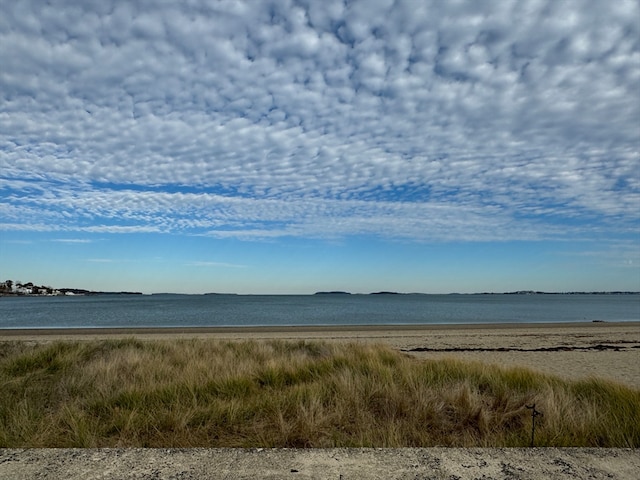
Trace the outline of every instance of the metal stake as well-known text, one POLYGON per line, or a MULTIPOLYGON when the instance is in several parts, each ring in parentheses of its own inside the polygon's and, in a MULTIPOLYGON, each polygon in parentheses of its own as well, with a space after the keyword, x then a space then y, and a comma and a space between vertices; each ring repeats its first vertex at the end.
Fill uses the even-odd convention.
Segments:
POLYGON ((541 416, 544 414, 541 412, 536 410, 535 407, 535 403, 532 405, 526 405, 526 408, 532 410, 532 421, 531 442, 531 447, 534 447, 535 425, 535 419, 537 416, 541 416))

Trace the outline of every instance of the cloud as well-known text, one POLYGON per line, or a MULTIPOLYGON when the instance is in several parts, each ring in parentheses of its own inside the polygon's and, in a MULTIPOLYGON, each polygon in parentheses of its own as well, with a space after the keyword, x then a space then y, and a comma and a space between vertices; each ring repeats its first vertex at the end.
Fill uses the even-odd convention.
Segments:
MULTIPOLYGON (((336 238, 354 235, 368 235, 422 241, 474 240, 481 241, 495 240, 556 239, 566 235, 566 226, 541 225, 535 214, 496 204, 476 205, 472 199, 456 202, 397 201, 376 199, 379 193, 372 193, 371 199, 269 198, 232 197, 210 193, 194 193, 86 188, 60 189, 51 186, 44 197, 21 197, 21 202, 34 205, 32 213, 40 218, 40 225, 65 217, 64 226, 57 226, 58 230, 92 233, 180 233, 194 235, 206 235, 219 238, 265 239, 287 236, 314 238, 336 238), (64 216, 66 211, 76 213, 71 219, 64 216)), ((554 214, 553 207, 542 213, 547 216, 554 214)))
POLYGON ((92 243, 93 241, 89 239, 82 239, 64 238, 60 238, 58 239, 54 239, 51 241, 63 243, 79 244, 92 243))
POLYGON ((639 6, 634 1, 573 3, 549 1, 471 3, 382 1, 350 2, 192 2, 188 4, 137 2, 133 5, 107 1, 95 4, 8 2, 0 29, 0 196, 0 223, 4 229, 86 232, 177 232, 239 238, 370 236, 418 240, 532 239, 574 237, 599 231, 638 232, 640 194, 637 85, 640 81, 639 6))
POLYGON ((187 266, 196 267, 219 268, 246 268, 246 265, 235 264, 222 262, 200 261, 195 262, 187 263, 187 266))
POLYGON ((587 247, 586 249, 577 251, 568 251, 558 252, 563 256, 574 256, 585 257, 598 260, 609 267, 618 268, 632 268, 636 269, 640 263, 640 251, 638 248, 637 241, 627 239, 625 240, 615 240, 606 245, 594 245, 591 249, 587 247))
POLYGON ((20 245, 30 245, 34 244, 34 242, 30 240, 3 240, 3 243, 13 244, 20 245))

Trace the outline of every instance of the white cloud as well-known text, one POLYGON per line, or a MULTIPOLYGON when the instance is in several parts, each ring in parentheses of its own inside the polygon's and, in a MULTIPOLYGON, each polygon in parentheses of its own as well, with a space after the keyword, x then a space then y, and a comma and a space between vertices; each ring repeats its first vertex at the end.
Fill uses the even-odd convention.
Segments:
POLYGON ((444 2, 279 2, 252 4, 241 2, 192 2, 185 4, 154 2, 44 5, 28 1, 3 3, 4 21, 0 23, 0 185, 0 221, 5 229, 98 232, 179 232, 248 238, 288 235, 326 237, 366 234, 420 240, 536 239, 601 231, 637 232, 640 193, 637 86, 640 81, 639 10, 637 2, 588 2, 583 4, 549 1, 470 3, 444 2))
POLYGON ((235 264, 231 263, 220 262, 202 261, 198 261, 196 262, 192 262, 187 264, 187 266, 197 267, 226 268, 246 268, 246 265, 235 264))
POLYGON ((63 243, 78 244, 92 243, 92 240, 88 239, 67 238, 57 238, 59 239, 54 239, 51 241, 63 243))

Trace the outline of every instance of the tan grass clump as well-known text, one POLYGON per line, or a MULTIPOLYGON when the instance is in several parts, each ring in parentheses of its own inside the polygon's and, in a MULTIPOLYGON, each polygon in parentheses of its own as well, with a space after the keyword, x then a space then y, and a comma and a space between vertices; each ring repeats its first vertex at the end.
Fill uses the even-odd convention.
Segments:
POLYGON ((420 361, 381 346, 313 342, 257 341, 227 342, 204 340, 148 341, 129 339, 116 341, 67 342, 33 345, 11 342, 0 345, 0 447, 395 447, 418 446, 526 446, 530 443, 531 423, 529 404, 544 412, 536 431, 536 446, 640 447, 640 391, 599 379, 571 382, 525 369, 505 369, 485 364, 454 361, 420 361))

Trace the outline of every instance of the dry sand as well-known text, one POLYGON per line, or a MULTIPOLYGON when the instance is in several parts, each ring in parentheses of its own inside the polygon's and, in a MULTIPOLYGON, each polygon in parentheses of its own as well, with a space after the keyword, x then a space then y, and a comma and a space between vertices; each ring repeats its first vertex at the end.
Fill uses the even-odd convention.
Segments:
MULTIPOLYGON (((0 479, 151 479, 344 479, 552 479, 639 479, 640 451, 631 449, 473 449, 310 449, 306 450, 258 449, 194 449, 176 450, 154 449, 52 449, 0 450, 0 479)), ((346 342, 370 342, 387 344, 393 348, 421 358, 455 357, 508 366, 523 366, 573 379, 597 376, 624 383, 634 388, 640 388, 640 322, 602 323, 499 325, 320 327, 150 329, 0 330, 0 341, 18 340, 32 342, 133 337, 144 339, 186 338, 320 340, 346 342)))
POLYGON ((573 379, 586 378, 591 376, 607 378, 640 389, 640 322, 602 323, 564 323, 467 325, 385 326, 338 326, 215 328, 173 328, 6 330, 0 330, 0 341, 20 340, 27 341, 74 340, 131 337, 146 339, 192 338, 215 338, 229 340, 255 339, 316 340, 348 342, 370 342, 387 344, 393 348, 421 358, 453 357, 479 361, 506 366, 522 366, 573 379))

